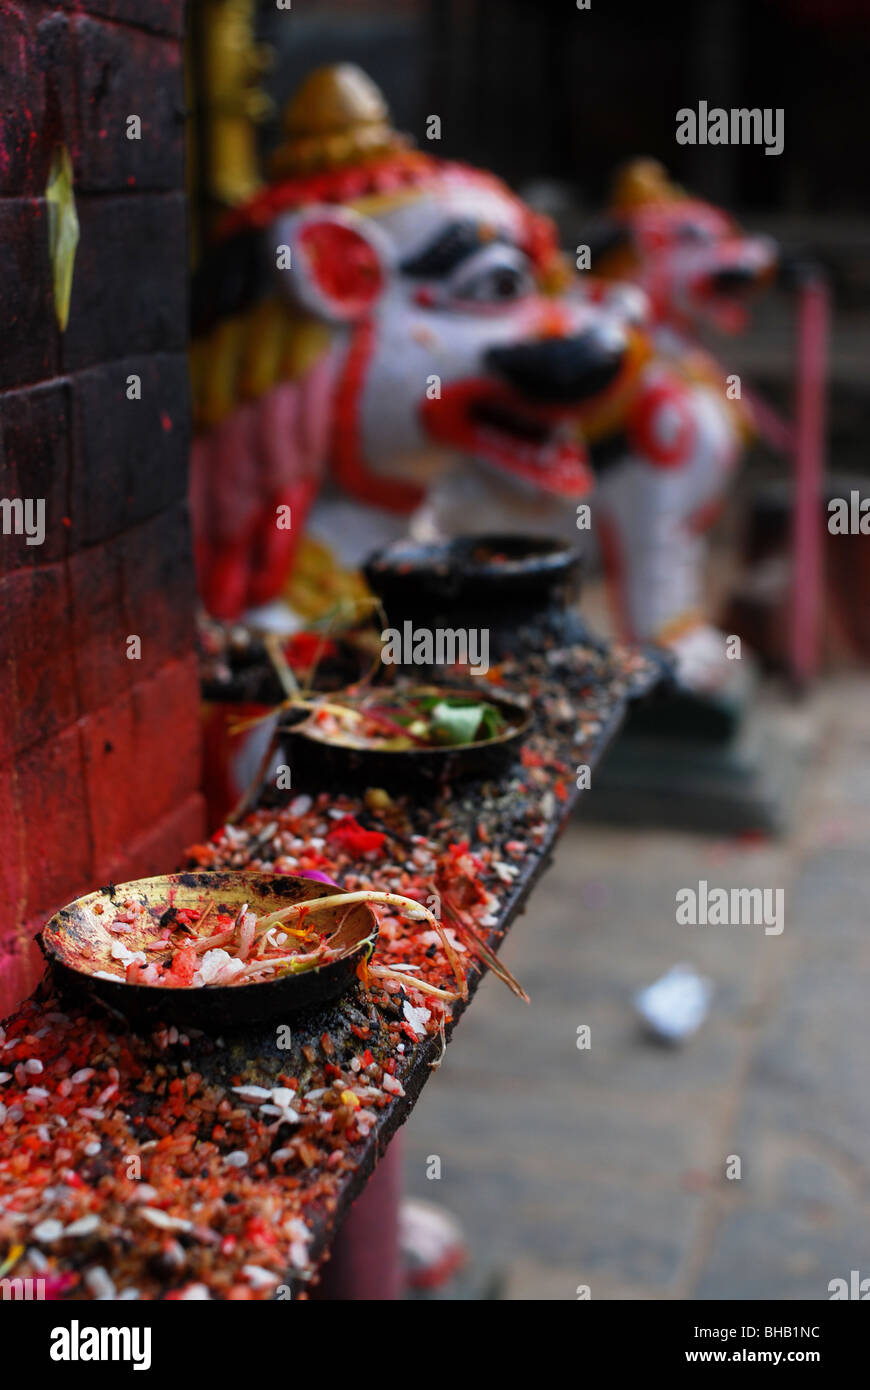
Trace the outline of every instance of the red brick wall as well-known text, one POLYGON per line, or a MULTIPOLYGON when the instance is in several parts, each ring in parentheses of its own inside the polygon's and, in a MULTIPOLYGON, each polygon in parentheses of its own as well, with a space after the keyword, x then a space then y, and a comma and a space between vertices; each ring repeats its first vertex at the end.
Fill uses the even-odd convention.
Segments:
POLYGON ((183 845, 200 834, 198 681, 193 653, 193 581, 186 502, 189 427, 186 357, 186 238, 183 172, 182 0, 90 0, 42 5, 31 0, 0 0, 0 488, 0 497, 45 499, 46 531, 42 546, 0 530, 0 1018, 29 986, 38 967, 32 934, 58 905, 97 884, 172 868, 183 845), (72 154, 80 232, 68 329, 59 332, 54 311, 44 195, 53 148, 61 142, 72 154), (126 139, 128 114, 142 117, 142 140, 126 139), (127 400, 127 377, 141 376, 142 400, 127 400), (141 660, 127 659, 129 635, 141 638, 141 660))

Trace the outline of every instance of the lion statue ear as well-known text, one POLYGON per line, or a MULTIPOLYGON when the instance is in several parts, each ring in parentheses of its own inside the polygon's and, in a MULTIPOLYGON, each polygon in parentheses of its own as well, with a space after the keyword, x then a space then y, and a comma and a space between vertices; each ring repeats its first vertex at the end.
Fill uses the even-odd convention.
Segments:
POLYGON ((281 293, 301 309, 325 321, 339 324, 356 322, 369 314, 383 291, 395 262, 394 248, 388 236, 371 220, 351 209, 325 205, 312 205, 302 210, 279 217, 273 225, 275 262, 281 293))

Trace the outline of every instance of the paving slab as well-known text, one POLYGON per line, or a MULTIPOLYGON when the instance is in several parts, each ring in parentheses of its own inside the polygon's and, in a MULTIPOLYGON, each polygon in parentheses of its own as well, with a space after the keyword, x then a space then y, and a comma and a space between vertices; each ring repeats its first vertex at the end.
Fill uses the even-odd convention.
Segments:
POLYGON ((577 1285, 591 1284, 593 1298, 826 1299, 829 1282, 856 1269, 870 1277, 870 1089, 866 1081, 870 955, 870 677, 852 675, 827 683, 800 716, 814 724, 814 753, 789 836, 780 842, 737 843, 663 831, 641 832, 587 825, 567 831, 555 864, 504 953, 533 999, 525 1008, 489 979, 424 1106, 408 1125, 409 1186, 416 1194, 448 1205, 461 1216, 476 1254, 499 1268, 508 1300, 577 1299, 577 1285), (717 988, 709 1017, 695 1037, 673 1049, 646 1039, 631 1007, 633 992, 684 958, 713 979, 717 988), (754 927, 689 927, 676 924, 674 894, 702 878, 719 887, 782 887, 785 930, 776 937, 754 927), (423 1160, 434 1152, 444 1157, 442 1181, 427 1182, 423 1160), (725 1177, 729 1154, 742 1160, 739 1180, 725 1177), (577 1051, 577 1027, 590 1027, 591 1047, 577 1051))

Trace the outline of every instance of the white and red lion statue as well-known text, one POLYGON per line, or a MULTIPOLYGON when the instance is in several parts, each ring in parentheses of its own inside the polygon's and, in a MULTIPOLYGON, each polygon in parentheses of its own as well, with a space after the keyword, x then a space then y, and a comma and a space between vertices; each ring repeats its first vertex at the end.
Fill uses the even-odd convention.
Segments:
POLYGON ((602 549, 627 636, 670 642, 698 686, 715 681, 716 654, 700 602, 701 531, 719 502, 739 448, 741 424, 714 375, 698 371, 686 333, 698 308, 733 309, 735 287, 764 279, 771 262, 769 249, 740 236, 723 214, 669 190, 644 167, 603 263, 613 282, 578 277, 560 252, 554 228, 491 174, 414 150, 391 128, 381 94, 358 69, 343 65, 314 72, 289 106, 268 184, 250 202, 228 213, 195 281, 192 362, 196 432, 192 455, 191 501, 200 589, 206 607, 216 618, 235 619, 284 593, 305 531, 328 539, 345 563, 356 564, 373 545, 408 532, 572 527, 578 501, 591 493, 602 549))

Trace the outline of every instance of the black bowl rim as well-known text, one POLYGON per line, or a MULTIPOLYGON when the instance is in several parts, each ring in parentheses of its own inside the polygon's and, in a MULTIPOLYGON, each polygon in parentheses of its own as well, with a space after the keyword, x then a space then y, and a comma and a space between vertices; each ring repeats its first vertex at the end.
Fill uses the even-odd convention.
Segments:
POLYGON ((496 578, 501 575, 505 578, 570 570, 581 563, 580 552, 564 542, 547 537, 521 533, 505 532, 463 536, 442 542, 418 542, 399 540, 372 553, 365 562, 364 569, 367 578, 400 578, 410 575, 431 575, 441 577, 450 573, 471 578, 496 578), (473 559, 473 548, 484 545, 494 549, 508 546, 527 547, 527 554, 497 562, 473 559))

